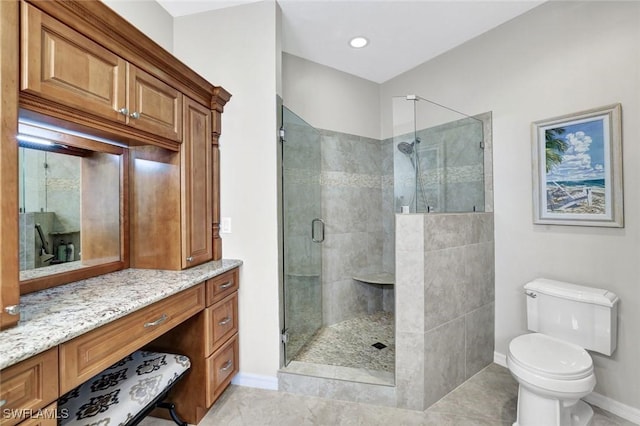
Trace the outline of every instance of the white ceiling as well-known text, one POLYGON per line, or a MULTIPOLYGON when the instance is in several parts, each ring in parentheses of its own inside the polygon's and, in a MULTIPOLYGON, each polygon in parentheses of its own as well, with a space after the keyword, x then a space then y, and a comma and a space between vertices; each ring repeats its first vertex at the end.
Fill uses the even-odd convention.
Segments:
MULTIPOLYGON (((545 0, 443 0, 439 1, 427 0, 398 1, 394 0, 324 0, 320 1, 298 0, 278 0, 282 10, 282 45, 285 52, 379 83, 386 81, 503 23, 541 4, 545 0), (353 49, 348 44, 349 38, 360 34, 370 40, 369 46, 363 49, 353 49)), ((157 0, 172 16, 177 17, 252 2, 252 0, 157 0)))

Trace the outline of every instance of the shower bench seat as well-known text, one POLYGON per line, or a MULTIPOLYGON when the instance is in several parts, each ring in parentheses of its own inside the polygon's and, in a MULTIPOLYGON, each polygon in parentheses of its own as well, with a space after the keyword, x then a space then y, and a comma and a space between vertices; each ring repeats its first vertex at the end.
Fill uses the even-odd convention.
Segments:
POLYGON ((369 284, 380 285, 386 285, 393 286, 395 283, 395 275, 391 273, 385 272, 380 273, 366 274, 358 275, 351 277, 355 280, 369 284))

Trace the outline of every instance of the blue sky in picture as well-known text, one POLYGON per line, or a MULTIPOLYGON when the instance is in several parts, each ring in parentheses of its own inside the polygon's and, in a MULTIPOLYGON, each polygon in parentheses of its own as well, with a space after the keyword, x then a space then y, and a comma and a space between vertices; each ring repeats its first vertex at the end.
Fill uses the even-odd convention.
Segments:
POLYGON ((547 181, 569 181, 573 182, 586 180, 601 179, 605 179, 604 160, 604 132, 602 119, 597 119, 563 126, 557 126, 565 129, 563 136, 565 141, 568 143, 568 148, 563 155, 562 162, 550 170, 546 177, 547 181))

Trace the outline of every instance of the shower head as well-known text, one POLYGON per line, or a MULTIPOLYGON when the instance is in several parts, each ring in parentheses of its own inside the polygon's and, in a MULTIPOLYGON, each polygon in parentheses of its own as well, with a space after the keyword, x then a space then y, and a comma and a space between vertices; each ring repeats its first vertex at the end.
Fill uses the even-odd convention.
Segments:
POLYGON ((414 144, 415 142, 410 143, 406 142, 400 142, 397 146, 398 150, 404 154, 409 155, 413 154, 414 148, 414 144))

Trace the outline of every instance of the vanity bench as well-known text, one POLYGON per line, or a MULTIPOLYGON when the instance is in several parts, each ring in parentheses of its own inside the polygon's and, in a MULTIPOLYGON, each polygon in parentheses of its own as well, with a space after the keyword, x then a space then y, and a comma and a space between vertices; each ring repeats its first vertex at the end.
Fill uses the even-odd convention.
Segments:
POLYGON ((188 426, 175 414, 175 405, 164 401, 172 387, 187 373, 190 367, 190 360, 187 356, 145 351, 136 351, 76 388, 60 397, 58 401, 58 410, 63 413, 58 426, 87 426, 93 424, 116 424, 126 426, 135 426, 156 407, 168 409, 172 419, 180 426, 188 426))

